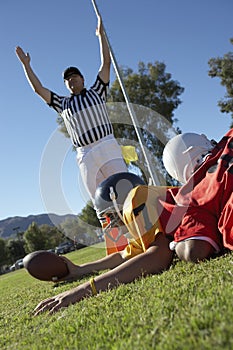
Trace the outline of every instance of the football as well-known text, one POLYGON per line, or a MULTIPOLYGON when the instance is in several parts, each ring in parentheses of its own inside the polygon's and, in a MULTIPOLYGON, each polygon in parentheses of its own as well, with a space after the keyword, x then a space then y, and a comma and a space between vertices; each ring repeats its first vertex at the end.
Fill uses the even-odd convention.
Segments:
POLYGON ((69 271, 66 262, 59 256, 54 253, 46 251, 41 250, 37 251, 31 253, 24 257, 23 262, 25 267, 31 276, 43 281, 51 281, 55 282, 60 279, 66 277, 69 273, 69 271))

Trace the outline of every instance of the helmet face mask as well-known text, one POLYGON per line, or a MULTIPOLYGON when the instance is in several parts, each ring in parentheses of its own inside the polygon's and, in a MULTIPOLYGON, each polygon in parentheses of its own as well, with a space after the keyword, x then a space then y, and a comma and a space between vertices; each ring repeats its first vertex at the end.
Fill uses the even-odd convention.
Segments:
POLYGON ((166 145, 163 152, 163 162, 166 169, 169 174, 175 179, 182 183, 186 183, 191 176, 203 162, 205 158, 213 148, 217 142, 208 139, 205 135, 201 134, 201 135, 194 133, 183 133, 185 134, 180 134, 171 139, 166 145))
MULTIPOLYGON (((103 222, 107 222, 110 227, 118 227, 124 225, 124 224, 119 216, 116 211, 114 207, 114 205, 112 208, 108 208, 110 209, 103 212, 104 213, 99 213, 98 216, 102 223, 103 222)), ((121 212, 122 214, 122 211, 121 212)))
MULTIPOLYGON (((111 208, 110 208, 102 213, 99 213, 98 217, 101 222, 102 226, 103 233, 109 237, 109 238, 115 242, 117 242, 121 236, 125 233, 125 226, 115 209, 114 206, 111 208), (111 235, 111 231, 113 228, 117 228, 118 232, 117 236, 115 238, 111 235)), ((122 215, 122 211, 121 209, 121 213, 122 215)))
POLYGON ((188 180, 192 175, 201 165, 204 161, 206 157, 209 153, 209 151, 207 151, 202 154, 199 154, 199 155, 192 159, 190 159, 190 163, 185 166, 184 168, 183 175, 185 182, 189 181, 188 180))

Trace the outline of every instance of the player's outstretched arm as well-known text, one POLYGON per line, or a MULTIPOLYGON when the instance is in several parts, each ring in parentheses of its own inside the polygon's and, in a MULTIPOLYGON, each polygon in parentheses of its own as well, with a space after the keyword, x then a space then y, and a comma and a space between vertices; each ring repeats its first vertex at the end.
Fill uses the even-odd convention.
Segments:
POLYGON ((66 257, 62 256, 60 257, 66 262, 69 272, 69 273, 66 277, 55 282, 67 281, 76 280, 86 275, 96 273, 94 272, 110 269, 112 269, 122 264, 125 260, 123 257, 121 252, 119 252, 112 254, 104 257, 104 258, 91 262, 80 265, 76 265, 68 259, 66 257))
POLYGON ((47 311, 51 314, 62 308, 78 302, 84 298, 92 296, 101 291, 105 291, 116 287, 120 284, 125 284, 133 281, 137 278, 150 274, 156 274, 161 272, 169 267, 172 260, 173 254, 169 249, 169 242, 163 234, 159 234, 152 245, 148 248, 146 252, 126 261, 113 269, 99 276, 95 277, 94 282, 86 282, 68 291, 42 301, 34 310, 36 316, 41 313, 47 311))

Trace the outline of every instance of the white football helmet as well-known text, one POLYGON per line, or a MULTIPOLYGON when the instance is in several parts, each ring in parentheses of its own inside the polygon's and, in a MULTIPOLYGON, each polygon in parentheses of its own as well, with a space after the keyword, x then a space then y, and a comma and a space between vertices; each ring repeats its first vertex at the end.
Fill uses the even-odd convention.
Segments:
POLYGON ((163 162, 165 167, 167 171, 171 176, 177 180, 182 183, 186 183, 189 178, 196 169, 200 166, 204 159, 207 154, 212 150, 216 143, 214 140, 209 140, 205 135, 201 134, 201 135, 194 133, 185 133, 174 136, 167 144, 164 149, 163 154, 163 162))

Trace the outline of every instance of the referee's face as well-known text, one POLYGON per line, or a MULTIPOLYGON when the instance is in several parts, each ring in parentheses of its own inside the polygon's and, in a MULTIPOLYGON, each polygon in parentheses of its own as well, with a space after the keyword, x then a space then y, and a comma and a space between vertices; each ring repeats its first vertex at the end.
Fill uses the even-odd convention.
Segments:
POLYGON ((73 94, 78 94, 83 90, 84 86, 84 78, 77 74, 72 74, 65 79, 65 84, 68 90, 73 94))

